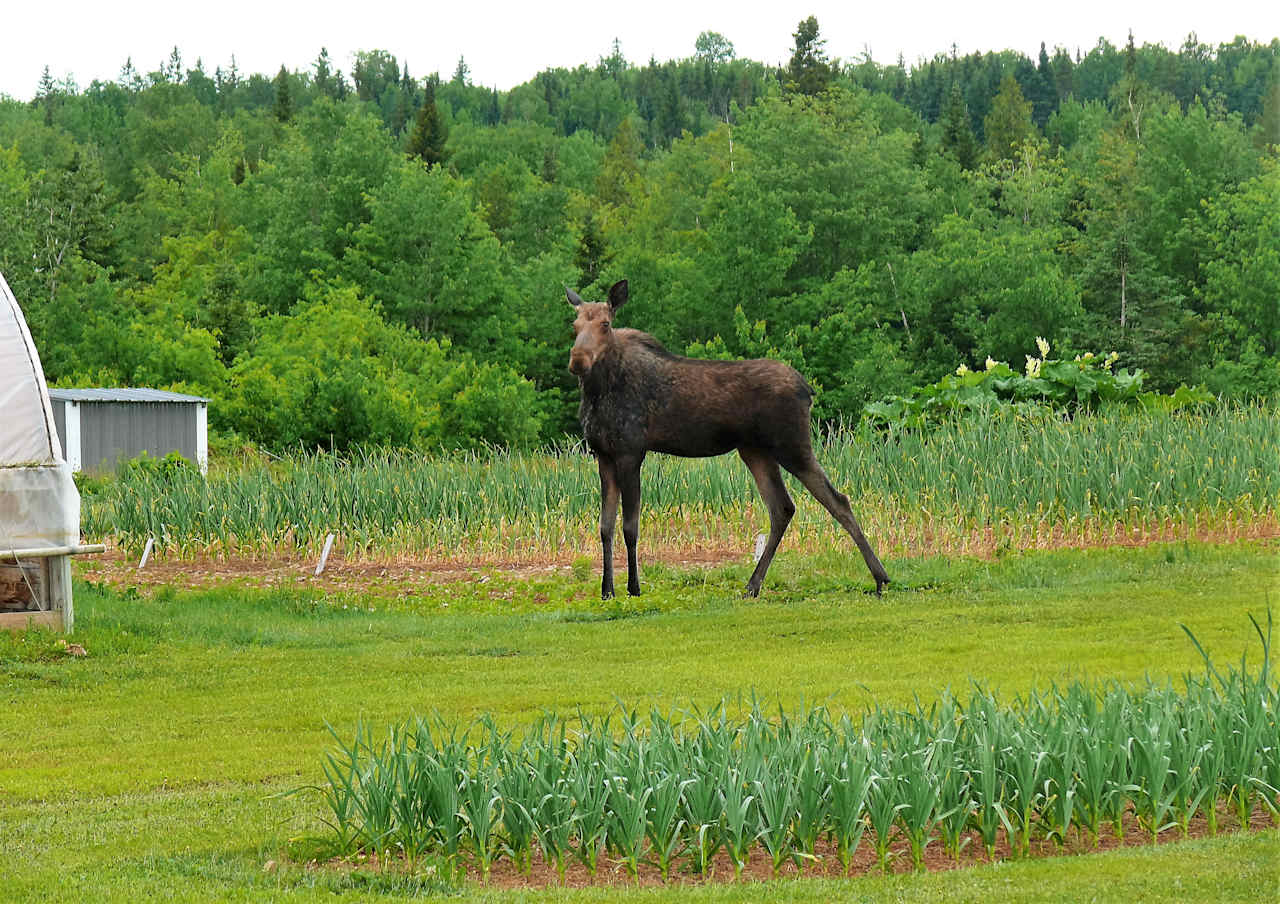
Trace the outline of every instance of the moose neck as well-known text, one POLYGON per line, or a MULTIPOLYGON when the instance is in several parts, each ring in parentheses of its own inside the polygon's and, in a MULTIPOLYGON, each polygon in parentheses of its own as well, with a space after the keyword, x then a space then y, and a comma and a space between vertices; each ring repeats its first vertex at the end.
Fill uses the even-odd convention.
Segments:
POLYGON ((584 399, 590 398, 594 400, 607 393, 616 391, 623 379, 622 355, 617 342, 612 342, 597 359, 588 372, 579 377, 580 386, 584 399))

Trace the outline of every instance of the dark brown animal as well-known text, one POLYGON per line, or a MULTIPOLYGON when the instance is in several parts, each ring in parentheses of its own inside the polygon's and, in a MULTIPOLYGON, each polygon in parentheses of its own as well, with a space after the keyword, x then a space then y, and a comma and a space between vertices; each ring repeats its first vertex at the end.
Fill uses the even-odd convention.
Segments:
POLYGON ((623 535, 627 550, 629 594, 640 595, 636 546, 640 503, 640 468, 649 451, 688 457, 715 456, 736 449, 753 476, 770 514, 769 540, 745 588, 746 596, 757 596, 777 547, 796 509, 781 476, 780 467, 794 475, 852 536, 875 580, 877 595, 890 580, 853 515, 847 498, 834 488, 812 452, 810 425, 812 390, 796 370, 776 360, 718 361, 685 358, 671 354, 651 336, 635 329, 613 329, 613 316, 629 297, 626 280, 611 286, 607 303, 587 303, 566 287, 567 299, 577 310, 569 368, 579 379, 581 391, 580 417, 587 443, 598 461, 601 487, 602 598, 613 597, 613 540, 619 499, 623 509, 623 535))

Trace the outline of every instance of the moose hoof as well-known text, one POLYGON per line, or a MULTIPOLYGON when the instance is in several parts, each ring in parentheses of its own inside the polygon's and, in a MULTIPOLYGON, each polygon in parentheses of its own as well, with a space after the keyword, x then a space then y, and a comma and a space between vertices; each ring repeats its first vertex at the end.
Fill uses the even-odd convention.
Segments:
POLYGON ((743 599, 756 598, 759 596, 760 588, 757 586, 748 585, 745 589, 742 595, 743 599))

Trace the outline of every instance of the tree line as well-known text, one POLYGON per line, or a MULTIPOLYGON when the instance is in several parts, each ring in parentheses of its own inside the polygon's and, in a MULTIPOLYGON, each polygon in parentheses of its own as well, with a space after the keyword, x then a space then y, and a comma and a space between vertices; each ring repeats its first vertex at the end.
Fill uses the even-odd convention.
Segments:
POLYGON ((1280 41, 1181 46, 1100 44, 1081 52, 943 54, 914 66, 828 58, 816 19, 799 22, 790 61, 776 68, 738 57, 726 36, 704 31, 688 59, 632 64, 617 43, 593 64, 546 70, 505 93, 473 83, 463 57, 451 77, 419 76, 386 51, 360 52, 346 74, 322 51, 308 70, 243 76, 234 65, 186 67, 179 52, 145 75, 127 61, 117 80, 81 87, 43 74, 33 101, 0 99, 0 267, 25 309, 50 379, 64 385, 154 385, 209 395, 214 431, 276 448, 377 444, 455 447, 546 442, 573 431, 577 389, 565 366, 569 320, 562 285, 596 296, 616 278, 629 278, 633 300, 619 315, 685 355, 781 357, 802 370, 819 390, 820 418, 858 418, 864 404, 991 358, 1017 363, 1045 336, 1059 354, 1119 351, 1122 364, 1148 370, 1151 389, 1198 382, 1227 397, 1275 396, 1280 379, 1280 41))

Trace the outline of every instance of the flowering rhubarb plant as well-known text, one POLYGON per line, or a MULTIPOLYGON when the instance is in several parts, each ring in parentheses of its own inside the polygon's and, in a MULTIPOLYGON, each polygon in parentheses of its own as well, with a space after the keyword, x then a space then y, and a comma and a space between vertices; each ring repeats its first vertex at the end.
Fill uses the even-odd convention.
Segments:
POLYGON ((1181 386, 1169 395, 1142 390, 1145 372, 1138 368, 1128 369, 1115 367, 1120 356, 1115 350, 1104 356, 1090 352, 1067 359, 1050 357, 1050 343, 1040 336, 1036 340, 1038 355, 1025 355, 1025 366, 1020 373, 1008 364, 987 357, 983 370, 971 370, 964 364, 935 383, 918 387, 906 396, 894 396, 864 406, 864 416, 874 423, 916 426, 944 417, 969 412, 988 412, 995 408, 1091 410, 1105 404, 1131 404, 1169 410, 1214 402, 1214 396, 1202 386, 1193 387, 1181 386))

